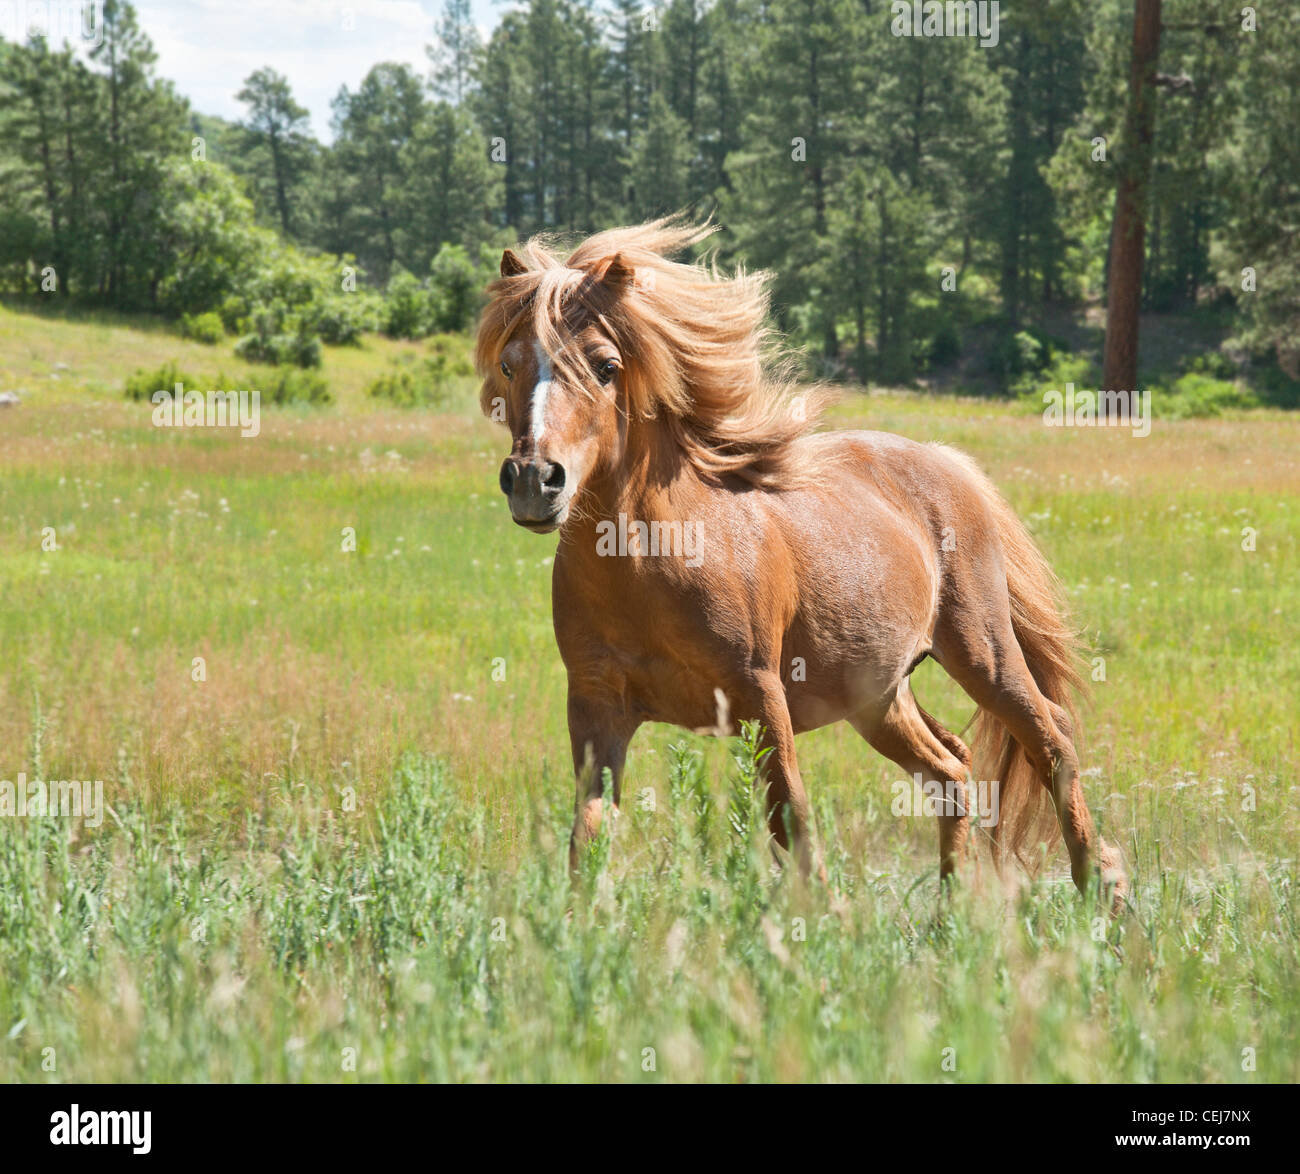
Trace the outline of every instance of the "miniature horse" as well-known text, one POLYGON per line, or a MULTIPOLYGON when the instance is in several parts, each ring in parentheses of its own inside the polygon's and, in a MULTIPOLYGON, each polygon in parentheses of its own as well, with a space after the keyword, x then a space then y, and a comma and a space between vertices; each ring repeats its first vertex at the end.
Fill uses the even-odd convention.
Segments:
POLYGON ((938 810, 940 876, 948 878, 966 853, 969 829, 964 783, 970 771, 998 786, 1001 818, 992 836, 996 860, 1060 829, 1081 892, 1096 868, 1118 904, 1127 887, 1117 852, 1097 835, 1080 786, 1071 692, 1079 687, 1074 636, 1063 619, 1055 577, 1014 513, 969 458, 951 449, 878 432, 812 432, 821 404, 818 391, 797 392, 786 371, 769 360, 764 278, 669 260, 713 231, 670 219, 594 234, 564 259, 541 239, 505 252, 480 322, 475 355, 484 413, 509 427, 513 445, 499 475, 514 523, 538 534, 560 531, 553 571, 553 624, 568 678, 567 715, 578 786, 570 864, 602 823, 604 770, 610 770, 616 806, 628 743, 641 723, 656 720, 694 729, 717 725, 721 696, 731 717, 761 722, 767 757, 769 827, 778 844, 792 849, 805 875, 813 864, 808 801, 796 758, 794 735, 845 719, 880 753, 955 799, 938 810), (908 676, 927 655, 935 659, 979 705, 973 752, 917 703, 908 676))

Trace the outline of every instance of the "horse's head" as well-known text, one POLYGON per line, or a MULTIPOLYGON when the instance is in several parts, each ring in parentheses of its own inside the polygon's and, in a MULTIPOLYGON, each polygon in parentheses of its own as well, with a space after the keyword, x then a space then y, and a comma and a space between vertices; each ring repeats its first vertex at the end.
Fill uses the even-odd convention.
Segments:
POLYGON ((481 400, 486 414, 510 427, 512 450, 502 465, 499 480, 515 522, 536 533, 549 533, 565 523, 575 499, 590 478, 616 460, 624 437, 621 385, 625 361, 607 317, 633 280, 633 273, 617 256, 590 271, 551 265, 531 269, 513 250, 506 250, 501 260, 501 279, 490 287, 491 298, 480 327, 476 358, 484 381, 481 400))
POLYGON ((476 342, 475 363, 483 383, 479 402, 485 414, 510 428, 513 446, 499 477, 515 522, 537 532, 548 532, 608 498, 611 486, 624 496, 636 491, 639 479, 663 484, 688 471, 715 483, 731 475, 768 488, 819 478, 818 448, 795 444, 815 424, 822 397, 817 391, 794 395, 788 372, 780 362, 764 366, 767 298, 762 274, 723 276, 711 264, 684 264, 669 258, 707 239, 714 226, 695 226, 673 217, 595 233, 565 257, 542 237, 502 256, 501 277, 490 284, 476 342))

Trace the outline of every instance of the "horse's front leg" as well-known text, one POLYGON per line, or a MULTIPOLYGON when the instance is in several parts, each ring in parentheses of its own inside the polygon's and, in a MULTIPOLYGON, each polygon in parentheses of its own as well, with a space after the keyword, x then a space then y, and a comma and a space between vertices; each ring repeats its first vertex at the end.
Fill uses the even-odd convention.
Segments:
POLYGON ((792 853, 803 877, 808 878, 816 858, 818 876, 825 881, 825 869, 817 854, 812 837, 809 803, 798 767, 792 726, 783 685, 779 675, 774 672, 762 675, 757 682, 756 708, 763 730, 761 746, 771 749, 764 762, 769 830, 778 844, 792 853))
POLYGON ((603 817, 604 770, 608 769, 612 778, 612 801, 616 810, 620 799, 621 779, 628 745, 638 724, 626 716, 622 707, 574 692, 571 688, 568 700, 568 721, 576 780, 575 820, 570 840, 570 869, 576 873, 584 846, 599 832, 603 817))

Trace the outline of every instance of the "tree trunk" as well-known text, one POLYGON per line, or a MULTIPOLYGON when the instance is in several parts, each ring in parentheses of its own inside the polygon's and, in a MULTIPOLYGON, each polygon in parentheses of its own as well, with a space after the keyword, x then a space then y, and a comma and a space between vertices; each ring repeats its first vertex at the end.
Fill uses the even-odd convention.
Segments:
POLYGON ((287 194, 286 168, 277 134, 273 129, 269 134, 269 144, 271 152, 277 205, 282 231, 286 239, 292 239, 289 204, 287 194))
POLYGON ((1019 329, 1024 297, 1021 278, 1024 265, 1022 242, 1026 234, 1026 194, 1033 169, 1031 136, 1027 112, 1030 104, 1029 45, 1027 35, 1022 30, 1017 39, 1017 62, 1010 86, 1010 129, 1011 154, 1006 177, 1007 184, 1000 244, 1001 261, 1000 292, 1003 312, 1012 331, 1019 329))
POLYGON ((1103 390, 1120 394, 1102 397, 1108 417, 1128 418, 1137 384, 1139 317, 1144 261, 1146 195, 1151 166, 1151 151, 1155 120, 1155 80, 1160 36, 1162 0, 1135 0, 1135 19, 1124 149, 1121 157, 1110 246, 1107 316, 1103 366, 1103 390))
MULTIPOLYGON (((814 229, 819 245, 824 244, 827 233, 826 207, 826 178, 822 163, 822 146, 820 142, 821 115, 819 62, 816 43, 810 48, 807 98, 810 111, 810 135, 813 145, 813 158, 808 168, 813 186, 814 229)), ((823 325, 823 353, 825 358, 832 361, 838 358, 839 345, 834 308, 826 307, 823 325)))

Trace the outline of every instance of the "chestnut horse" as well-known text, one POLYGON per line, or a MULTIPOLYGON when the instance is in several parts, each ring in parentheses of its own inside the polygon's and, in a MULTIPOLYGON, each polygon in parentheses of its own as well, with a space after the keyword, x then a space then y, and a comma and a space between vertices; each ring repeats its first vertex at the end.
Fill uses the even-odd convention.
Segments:
POLYGON ((567 716, 578 788, 570 864, 602 823, 604 770, 610 771, 615 806, 629 740, 644 721, 668 722, 691 729, 716 726, 720 708, 763 729, 770 833, 808 871, 813 861, 808 801, 796 758, 795 735, 843 719, 906 774, 951 789, 938 814, 940 876, 947 879, 967 852, 969 829, 964 787, 969 772, 999 788, 1000 819, 991 836, 997 861, 1061 829, 1081 892, 1096 868, 1118 904, 1127 885, 1116 851, 1097 835, 1081 789, 1074 739, 1075 639, 1063 618, 1055 576, 1008 505, 968 457, 945 446, 863 431, 813 433, 821 403, 818 391, 798 391, 783 368, 770 361, 763 275, 720 276, 716 270, 669 259, 713 231, 668 219, 594 234, 565 258, 542 238, 505 252, 480 323, 475 351, 484 413, 509 427, 513 447, 499 474, 514 523, 538 534, 560 531, 553 569, 553 625, 568 679, 567 716), (926 656, 934 658, 979 706, 973 752, 917 703, 908 676, 926 656))

